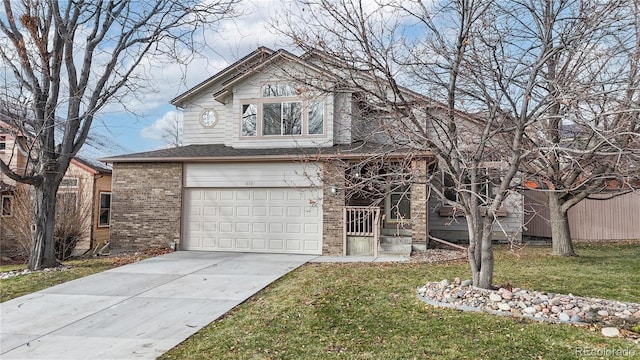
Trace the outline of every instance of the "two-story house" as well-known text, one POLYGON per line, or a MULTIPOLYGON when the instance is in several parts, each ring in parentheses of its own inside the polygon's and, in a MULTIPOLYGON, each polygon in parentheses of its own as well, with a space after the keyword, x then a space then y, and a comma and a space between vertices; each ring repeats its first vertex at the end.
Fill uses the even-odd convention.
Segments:
MULTIPOLYGON (((275 51, 262 47, 173 99, 171 103, 184 111, 183 147, 113 157, 100 160, 113 163, 111 246, 117 248, 165 247, 171 244, 182 250, 194 250, 321 254, 362 254, 383 251, 408 253, 412 249, 426 249, 429 231, 467 229, 449 214, 441 214, 437 201, 428 199, 427 181, 409 181, 403 176, 385 176, 392 179, 385 190, 374 196, 353 195, 350 190, 369 171, 357 166, 383 153, 388 166, 376 170, 376 174, 390 175, 394 166, 403 166, 406 174, 426 174, 433 165, 433 158, 427 151, 409 158, 400 150, 387 151, 384 142, 360 141, 360 134, 368 131, 367 124, 373 115, 355 111, 362 98, 344 89, 328 93, 314 90, 313 82, 332 81, 336 76, 315 65, 312 56, 297 56, 283 50, 275 51)), ((523 224, 521 214, 507 212, 502 226, 517 233, 523 224)))
MULTIPOLYGON (((60 185, 58 192, 59 203, 68 206, 73 206, 80 211, 90 220, 85 224, 84 237, 76 246, 76 250, 87 250, 109 241, 111 186, 111 167, 86 156, 76 156, 72 161, 60 185)), ((13 255, 21 245, 16 243, 16 239, 11 232, 10 222, 15 213, 16 202, 26 200, 22 198, 16 198, 16 190, 20 185, 0 171, 0 198, 2 202, 2 212, 0 216, 0 245, 3 255, 13 255)), ((17 142, 25 140, 17 132, 10 128, 7 123, 0 121, 0 157, 10 168, 18 173, 24 173, 29 165, 27 155, 17 142)))

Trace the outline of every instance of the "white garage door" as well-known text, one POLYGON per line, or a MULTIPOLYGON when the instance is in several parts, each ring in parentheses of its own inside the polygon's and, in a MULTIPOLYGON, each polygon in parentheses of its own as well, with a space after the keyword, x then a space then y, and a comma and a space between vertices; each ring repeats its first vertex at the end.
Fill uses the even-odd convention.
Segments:
POLYGON ((322 212, 318 189, 272 188, 189 188, 185 190, 184 216, 184 233, 182 249, 190 250, 232 251, 311 254, 321 254, 322 234, 322 212))

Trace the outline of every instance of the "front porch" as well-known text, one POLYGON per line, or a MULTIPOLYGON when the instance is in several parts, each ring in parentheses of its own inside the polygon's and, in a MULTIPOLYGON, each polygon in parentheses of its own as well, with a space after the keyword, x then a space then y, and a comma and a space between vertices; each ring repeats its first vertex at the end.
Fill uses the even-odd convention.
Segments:
POLYGON ((428 238, 428 185, 426 181, 427 167, 427 160, 414 160, 403 164, 404 170, 394 172, 389 176, 389 168, 377 168, 376 171, 387 172, 383 175, 392 180, 380 181, 369 181, 371 173, 355 172, 353 167, 345 169, 345 164, 328 163, 324 165, 325 185, 325 197, 323 201, 324 215, 324 255, 373 256, 409 256, 412 250, 426 251, 428 238), (366 191, 358 191, 357 186, 367 187, 366 191))
POLYGON ((343 255, 356 256, 371 255, 375 257, 382 256, 409 256, 413 248, 413 234, 410 222, 396 222, 395 224, 386 220, 386 214, 383 214, 384 208, 373 206, 345 206, 343 213, 343 255))

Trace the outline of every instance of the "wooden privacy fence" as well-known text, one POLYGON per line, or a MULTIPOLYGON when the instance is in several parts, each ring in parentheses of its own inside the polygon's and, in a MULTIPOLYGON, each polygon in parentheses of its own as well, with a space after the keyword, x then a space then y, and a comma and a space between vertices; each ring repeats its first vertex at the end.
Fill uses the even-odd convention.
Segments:
POLYGON ((343 253, 347 255, 347 237, 352 236, 373 237, 374 257, 377 257, 378 253, 378 249, 380 232, 380 207, 360 206, 345 206, 343 213, 344 224, 343 249, 343 253))
MULTIPOLYGON (((631 193, 611 198, 606 194, 591 196, 602 200, 587 199, 582 201, 569 210, 569 223, 573 240, 592 241, 617 240, 640 240, 640 193, 631 193)), ((525 191, 524 195, 525 213, 525 228, 522 235, 538 237, 551 237, 551 229, 549 221, 549 211, 546 196, 543 192, 533 191, 525 191)))

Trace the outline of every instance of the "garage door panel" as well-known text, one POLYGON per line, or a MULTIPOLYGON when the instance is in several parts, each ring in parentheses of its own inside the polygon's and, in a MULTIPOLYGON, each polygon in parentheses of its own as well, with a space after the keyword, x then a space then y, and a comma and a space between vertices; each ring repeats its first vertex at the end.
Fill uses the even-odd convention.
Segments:
POLYGON ((250 243, 249 239, 239 238, 241 239, 235 239, 235 248, 238 250, 249 250, 250 248, 249 243, 250 243))
POLYGON ((304 226, 304 232, 306 233, 315 234, 319 234, 320 232, 320 226, 317 225, 319 224, 311 223, 305 223, 304 226))
POLYGON ((267 207, 263 206, 254 206, 253 209, 253 215, 257 217, 264 216, 268 215, 267 214, 267 207))
POLYGON ((272 222, 270 223, 269 224, 269 232, 273 234, 274 233, 281 234, 279 233, 284 233, 284 227, 282 223, 272 222))
POLYGON ((254 239, 256 238, 252 239, 252 249, 254 249, 258 251, 264 251, 268 250, 267 246, 267 242, 266 239, 254 239))
POLYGON ((183 249, 192 250, 266 252, 321 254, 321 235, 322 213, 318 211, 320 204, 311 205, 319 201, 319 189, 290 189, 285 188, 253 189, 244 188, 200 189, 191 188, 185 190, 185 211, 183 249))
POLYGON ((302 250, 301 243, 300 241, 296 240, 287 240, 286 242, 288 251, 295 251, 297 252, 302 250))
POLYGON ((251 200, 251 190, 247 189, 249 190, 237 190, 236 195, 236 200, 242 201, 243 200, 251 200))
POLYGON ((252 223, 252 231, 255 235, 255 233, 261 234, 259 233, 267 233, 267 223, 254 223, 256 222, 252 223))
POLYGON ((236 209, 236 216, 250 216, 250 206, 237 206, 236 209))
POLYGON ((236 223, 236 233, 248 233, 249 231, 250 224, 248 223, 236 223))
POLYGON ((270 239, 269 242, 269 248, 270 250, 279 251, 284 251, 284 245, 283 247, 284 241, 280 239, 270 239))
POLYGON ((199 199, 207 201, 216 200, 218 199, 218 192, 216 191, 202 191, 202 196, 199 196, 199 199))
POLYGON ((316 218, 320 216, 320 212, 317 206, 318 205, 314 206, 307 207, 303 213, 304 218, 305 217, 312 218, 316 218))

